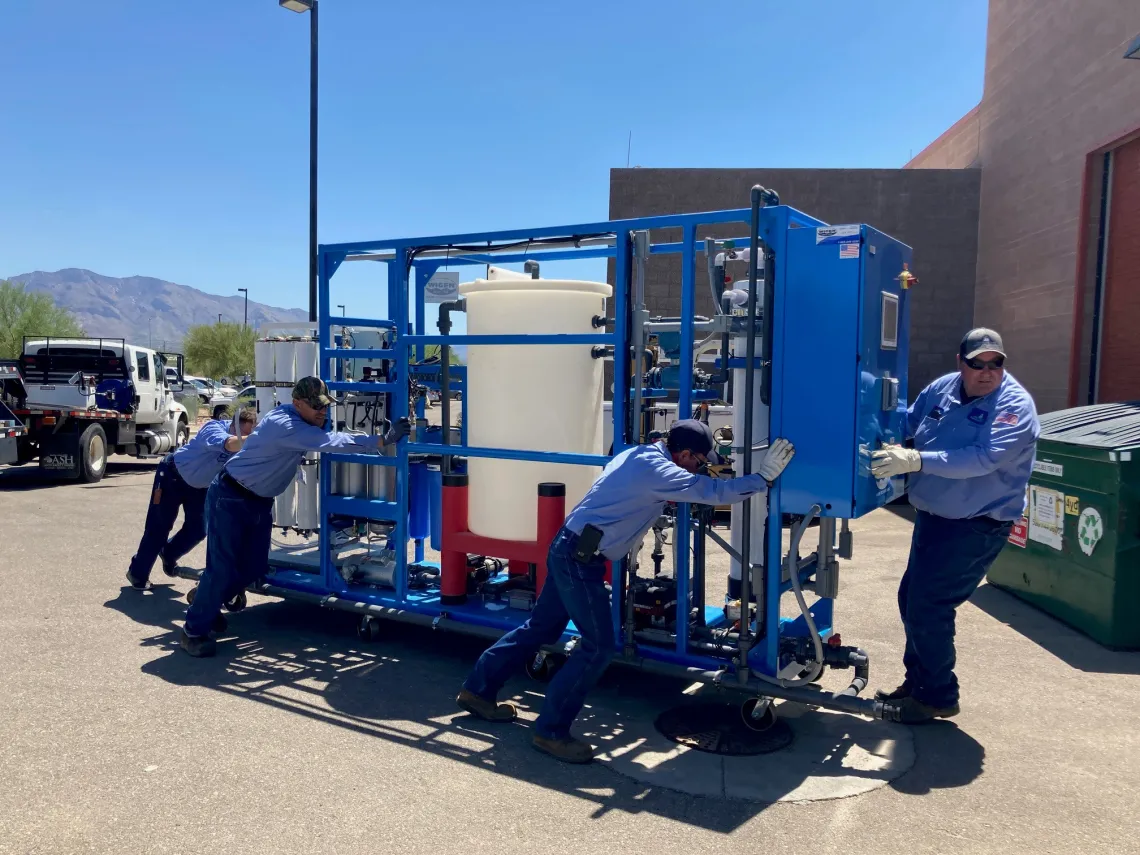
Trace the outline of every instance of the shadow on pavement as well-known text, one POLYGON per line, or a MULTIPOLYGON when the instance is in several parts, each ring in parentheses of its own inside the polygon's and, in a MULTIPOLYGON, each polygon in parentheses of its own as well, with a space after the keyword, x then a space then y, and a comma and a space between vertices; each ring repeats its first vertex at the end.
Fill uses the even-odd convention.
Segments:
POLYGON ((42 471, 36 463, 30 463, 18 467, 6 466, 0 469, 0 491, 19 492, 53 488, 70 484, 77 485, 83 489, 102 489, 119 486, 114 483, 115 479, 122 476, 145 472, 153 473, 158 463, 158 459, 152 461, 108 462, 103 478, 95 484, 81 484, 77 480, 58 476, 42 471))
MULTIPOLYGON (((727 834, 768 808, 766 803, 699 797, 632 780, 599 763, 572 767, 535 752, 530 743, 531 721, 542 703, 542 685, 521 675, 503 693, 519 704, 523 719, 507 725, 487 724, 460 711, 453 703, 462 681, 486 644, 477 638, 382 622, 382 638, 369 644, 356 638, 354 616, 288 602, 260 602, 237 614, 226 614, 231 629, 219 639, 218 657, 196 661, 178 650, 178 634, 187 603, 175 587, 159 582, 145 595, 124 586, 118 597, 104 604, 143 625, 169 630, 166 634, 141 641, 165 654, 145 664, 143 671, 178 686, 203 686, 528 782, 593 802, 596 819, 615 809, 629 814, 650 813, 727 834)), ((644 729, 644 709, 664 709, 682 702, 684 684, 615 667, 606 674, 579 717, 576 729, 606 750, 628 744, 637 727, 644 729)), ((981 747, 952 727, 944 735, 933 730, 926 741, 936 759, 931 763, 919 752, 915 768, 892 784, 906 793, 963 785, 981 772, 981 747)), ((844 768, 842 758, 853 745, 868 741, 866 730, 875 724, 859 718, 814 764, 813 776, 841 775, 883 778, 882 773, 844 768)), ((802 781, 789 781, 788 793, 802 781)))
POLYGON ((977 589, 970 600, 976 606, 1074 668, 1090 673, 1140 674, 1140 652, 1115 651, 1105 647, 1018 597, 991 584, 984 584, 977 589))
POLYGON ((915 751, 917 759, 914 767, 899 778, 890 783, 892 788, 903 793, 913 795, 925 795, 933 790, 954 788, 966 786, 980 776, 984 767, 985 750, 981 744, 950 721, 941 720, 914 728, 915 751))

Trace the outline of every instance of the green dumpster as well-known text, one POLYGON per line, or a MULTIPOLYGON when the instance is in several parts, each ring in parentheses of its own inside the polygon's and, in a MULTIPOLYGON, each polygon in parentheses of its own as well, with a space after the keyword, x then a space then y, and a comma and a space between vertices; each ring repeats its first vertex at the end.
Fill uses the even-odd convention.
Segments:
POLYGON ((1140 648, 1140 402, 1087 406, 1050 413, 1040 417, 1041 433, 1027 497, 1027 510, 987 575, 989 582, 1012 593, 1083 632, 1107 647, 1126 649, 1140 648))

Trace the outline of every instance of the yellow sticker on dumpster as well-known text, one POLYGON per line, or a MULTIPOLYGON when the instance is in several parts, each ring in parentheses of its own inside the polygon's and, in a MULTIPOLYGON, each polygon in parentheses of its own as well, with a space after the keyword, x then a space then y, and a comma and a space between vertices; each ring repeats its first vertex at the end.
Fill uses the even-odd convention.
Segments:
POLYGON ((1080 508, 1079 497, 1065 495, 1065 513, 1068 515, 1080 515, 1080 508))

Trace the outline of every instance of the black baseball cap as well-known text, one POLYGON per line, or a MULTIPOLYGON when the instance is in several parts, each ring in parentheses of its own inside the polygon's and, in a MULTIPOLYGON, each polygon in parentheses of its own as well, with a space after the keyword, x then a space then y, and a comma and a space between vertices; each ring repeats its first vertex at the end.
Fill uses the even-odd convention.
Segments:
POLYGON ((704 422, 694 419, 686 419, 675 422, 670 429, 668 435, 668 445, 674 451, 689 450, 694 453, 704 455, 709 463, 716 465, 722 462, 718 454, 714 451, 715 441, 711 427, 704 422))
POLYGON ((972 359, 985 352, 994 352, 1006 357, 1002 339, 999 333, 991 329, 985 328, 976 328, 971 330, 964 336, 960 345, 959 355, 964 359, 972 359))

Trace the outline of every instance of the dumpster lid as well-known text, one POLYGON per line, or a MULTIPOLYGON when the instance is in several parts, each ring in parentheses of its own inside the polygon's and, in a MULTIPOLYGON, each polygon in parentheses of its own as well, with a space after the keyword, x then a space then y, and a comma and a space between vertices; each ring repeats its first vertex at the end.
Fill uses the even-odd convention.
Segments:
POLYGON ((1140 445, 1140 402, 1128 402, 1085 406, 1052 412, 1039 417, 1042 439, 1098 448, 1111 449, 1140 445))

